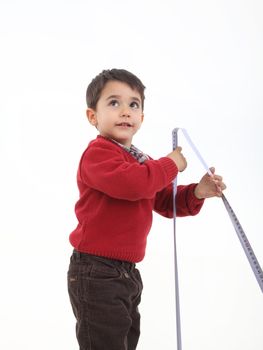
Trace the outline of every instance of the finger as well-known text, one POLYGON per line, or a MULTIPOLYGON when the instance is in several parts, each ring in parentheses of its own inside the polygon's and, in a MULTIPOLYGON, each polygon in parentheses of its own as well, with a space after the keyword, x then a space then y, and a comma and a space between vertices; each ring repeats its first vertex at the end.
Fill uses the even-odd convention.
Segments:
POLYGON ((222 182, 223 178, 222 176, 218 175, 214 175, 213 178, 218 181, 221 182, 222 182))
POLYGON ((209 168, 212 174, 216 173, 215 172, 215 168, 213 167, 211 167, 209 168))
POLYGON ((222 190, 223 192, 226 188, 226 185, 222 182, 218 182, 220 183, 216 184, 216 186, 219 192, 222 193, 222 190))
POLYGON ((213 179, 214 184, 215 184, 217 195, 220 194, 221 196, 222 190, 221 184, 223 184, 219 181, 215 179, 213 179))
POLYGON ((224 190, 228 187, 223 183, 222 182, 220 186, 222 191, 223 190, 224 190))

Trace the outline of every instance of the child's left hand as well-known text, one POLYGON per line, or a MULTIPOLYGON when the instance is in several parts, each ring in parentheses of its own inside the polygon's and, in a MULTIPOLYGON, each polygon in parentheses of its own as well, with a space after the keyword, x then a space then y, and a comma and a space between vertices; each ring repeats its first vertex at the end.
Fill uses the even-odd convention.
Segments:
POLYGON ((215 174, 215 168, 210 168, 210 169, 213 175, 214 176, 210 176, 208 173, 204 175, 196 187, 194 193, 197 198, 200 199, 208 198, 213 197, 220 197, 222 196, 222 192, 225 188, 226 190, 226 186, 223 182, 223 178, 220 176, 215 174))

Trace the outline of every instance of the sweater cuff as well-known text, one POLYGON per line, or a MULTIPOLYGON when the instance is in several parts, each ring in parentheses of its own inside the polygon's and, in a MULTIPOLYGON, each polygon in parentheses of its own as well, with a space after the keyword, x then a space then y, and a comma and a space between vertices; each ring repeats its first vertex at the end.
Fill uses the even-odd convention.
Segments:
POLYGON ((195 183, 188 185, 187 202, 189 211, 191 214, 192 215, 196 215, 201 209, 204 203, 204 200, 206 199, 198 199, 195 195, 194 193, 195 187, 198 185, 195 183))
POLYGON ((175 179, 178 173, 178 169, 177 166, 173 160, 168 157, 163 157, 159 159, 159 161, 161 165, 164 170, 167 177, 167 182, 170 183, 175 179))

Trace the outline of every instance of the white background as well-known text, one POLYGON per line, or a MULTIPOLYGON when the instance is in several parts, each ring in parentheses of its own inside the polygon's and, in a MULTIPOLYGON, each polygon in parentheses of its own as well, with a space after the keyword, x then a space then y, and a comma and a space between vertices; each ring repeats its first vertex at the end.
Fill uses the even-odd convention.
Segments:
MULTIPOLYGON (((68 242, 68 235, 75 226, 74 205, 78 195, 75 178, 80 155, 88 143, 96 134, 85 118, 85 92, 89 81, 103 69, 124 68, 138 75, 146 86, 145 122, 133 143, 156 159, 171 151, 171 132, 174 127, 185 127, 209 165, 214 165, 218 173, 223 175, 228 188, 225 193, 241 222, 259 261, 263 264, 262 203, 262 189, 263 167, 262 157, 263 73, 263 2, 259 0, 184 0, 179 1, 71 0, 22 1, 2 0, 0 6, 0 156, 1 161, 0 184, 1 211, 0 230, 1 263, 0 316, 1 329, 0 348, 5 350, 18 349, 29 350, 78 349, 74 331, 74 320, 66 290, 66 275, 71 248, 68 242)), ((177 228, 183 350, 263 350, 263 303, 262 294, 220 199, 209 199, 197 217, 178 219, 177 228)), ((144 280, 144 291, 141 305, 142 329, 139 350, 176 349, 176 333, 174 303, 173 243, 172 221, 155 216, 152 230, 149 237, 146 258, 139 266, 144 280)), ((189 166, 179 178, 179 183, 197 182, 205 171, 180 137, 189 166)))

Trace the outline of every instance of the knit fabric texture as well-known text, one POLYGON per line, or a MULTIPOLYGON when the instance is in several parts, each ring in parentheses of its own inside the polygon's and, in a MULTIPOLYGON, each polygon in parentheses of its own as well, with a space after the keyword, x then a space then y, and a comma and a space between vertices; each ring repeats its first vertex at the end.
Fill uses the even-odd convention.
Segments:
MULTIPOLYGON (((163 157, 157 160, 152 159, 134 146, 127 150, 123 146, 101 136, 99 136, 91 142, 81 157, 77 175, 77 182, 79 190, 79 199, 76 204, 75 211, 78 222, 77 226, 70 236, 70 242, 76 250, 100 256, 133 262, 139 262, 144 258, 147 239, 152 223, 152 211, 169 218, 173 218, 173 194, 172 181, 177 176, 178 170, 174 162, 169 157, 163 157)), ((178 186, 176 197, 176 212, 178 216, 196 215, 200 210, 204 201, 196 198, 194 194, 195 183, 185 186, 178 186)))

